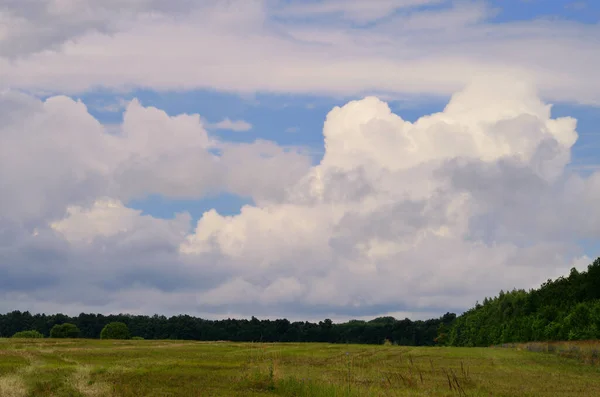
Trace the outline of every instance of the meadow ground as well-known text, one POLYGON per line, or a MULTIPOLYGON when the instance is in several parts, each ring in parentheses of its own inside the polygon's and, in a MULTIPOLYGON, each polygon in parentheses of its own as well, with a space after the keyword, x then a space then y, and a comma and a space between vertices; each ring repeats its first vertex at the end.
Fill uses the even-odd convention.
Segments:
POLYGON ((309 344, 273 344, 177 341, 32 340, 0 339, 0 397, 89 396, 165 396, 451 396, 600 396, 600 369, 598 365, 552 353, 558 349, 529 348, 525 345, 502 348, 460 348, 309 344))

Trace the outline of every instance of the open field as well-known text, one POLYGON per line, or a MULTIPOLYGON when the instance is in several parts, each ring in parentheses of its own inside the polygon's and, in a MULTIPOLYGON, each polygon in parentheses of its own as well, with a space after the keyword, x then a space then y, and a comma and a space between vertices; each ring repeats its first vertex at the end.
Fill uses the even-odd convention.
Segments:
POLYGON ((531 351, 526 348, 415 348, 392 346, 306 344, 268 344, 165 341, 34 340, 0 339, 0 397, 47 396, 270 396, 534 396, 600 396, 600 367, 557 355, 531 351))

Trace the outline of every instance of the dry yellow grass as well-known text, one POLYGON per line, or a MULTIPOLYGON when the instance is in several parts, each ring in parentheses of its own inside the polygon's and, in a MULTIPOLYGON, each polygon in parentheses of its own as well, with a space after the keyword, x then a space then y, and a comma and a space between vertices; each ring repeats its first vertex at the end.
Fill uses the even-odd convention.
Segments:
POLYGON ((11 374, 0 377, 0 396, 5 397, 27 397, 27 389, 24 381, 19 374, 11 374))
POLYGON ((93 367, 85 365, 79 365, 70 378, 70 382, 77 391, 86 397, 109 397, 112 395, 110 385, 106 382, 93 382, 91 374, 93 369, 93 367))
POLYGON ((512 347, 521 350, 525 350, 533 352, 546 353, 552 354, 567 358, 574 359, 583 363, 594 365, 600 365, 600 340, 588 340, 586 341, 565 341, 543 342, 535 342, 507 345, 505 347, 512 347))

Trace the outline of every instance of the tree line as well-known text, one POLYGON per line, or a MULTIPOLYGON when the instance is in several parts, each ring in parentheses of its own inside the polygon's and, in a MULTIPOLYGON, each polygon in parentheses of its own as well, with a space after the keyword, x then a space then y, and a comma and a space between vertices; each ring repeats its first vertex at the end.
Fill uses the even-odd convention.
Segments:
POLYGON ((450 326, 457 316, 449 312, 440 318, 423 321, 399 320, 392 317, 382 317, 369 321, 353 320, 343 323, 334 323, 329 319, 317 323, 305 322, 291 322, 287 319, 267 320, 260 320, 255 317, 243 319, 208 320, 185 315, 167 317, 159 315, 150 316, 122 314, 114 315, 88 314, 82 313, 74 318, 63 314, 32 314, 28 312, 14 311, 0 316, 0 337, 10 337, 20 331, 36 331, 48 338, 54 326, 67 323, 75 325, 81 338, 98 338, 102 330, 107 324, 115 322, 124 323, 132 336, 147 339, 166 339, 212 341, 224 340, 242 342, 317 342, 375 344, 388 343, 411 346, 423 346, 434 345, 440 326, 450 326))
POLYGON ((224 340, 242 342, 316 342, 374 344, 389 343, 408 346, 429 346, 437 344, 452 346, 483 346, 536 341, 600 339, 600 257, 587 267, 587 271, 579 272, 573 268, 568 276, 546 281, 539 288, 530 290, 516 289, 506 292, 501 290, 498 296, 485 299, 458 317, 453 313, 447 313, 439 318, 422 321, 398 320, 392 317, 380 317, 370 321, 353 320, 343 323, 334 323, 328 319, 317 323, 305 322, 291 322, 286 319, 269 320, 247 319, 208 320, 185 315, 167 317, 159 315, 150 316, 125 314, 109 315, 83 313, 73 318, 63 314, 32 314, 28 312, 14 311, 0 316, 0 337, 9 337, 22 331, 35 331, 45 337, 51 336, 52 329, 68 334, 69 324, 77 328, 77 336, 84 338, 99 338, 102 331, 109 323, 124 323, 131 334, 137 338, 212 341, 224 340))
POLYGON ((580 272, 572 268, 569 275, 545 282, 539 288, 526 291, 522 289, 507 292, 501 291, 498 296, 484 299, 483 303, 479 303, 458 317, 450 327, 445 324, 440 326, 438 342, 452 346, 484 346, 533 341, 581 340, 600 339, 600 258, 598 258, 584 271, 580 272))

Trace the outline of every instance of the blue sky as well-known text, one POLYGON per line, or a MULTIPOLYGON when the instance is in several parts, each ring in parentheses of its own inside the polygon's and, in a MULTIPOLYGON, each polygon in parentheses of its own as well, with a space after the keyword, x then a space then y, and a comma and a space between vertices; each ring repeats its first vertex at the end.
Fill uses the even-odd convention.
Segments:
POLYGON ((529 20, 537 18, 558 18, 593 24, 598 23, 598 15, 600 8, 597 2, 589 1, 558 1, 552 0, 548 1, 538 0, 508 0, 499 2, 489 2, 500 10, 499 14, 492 20, 502 22, 524 20, 529 20))
POLYGON ((0 232, 12 236, 11 244, 0 242, 0 263, 11 263, 6 273, 28 282, 0 286, 0 310, 191 313, 207 317, 285 316, 294 319, 372 317, 389 314, 423 319, 466 307, 502 289, 527 288, 590 262, 600 251, 600 210, 597 205, 600 195, 600 3, 589 1, 511 0, 500 1, 456 0, 299 0, 128 2, 106 5, 86 0, 68 7, 56 0, 42 0, 36 13, 16 2, 0 7, 0 18, 17 21, 0 39, 0 133, 10 150, 0 150, 0 185, 6 193, 0 200, 0 232), (51 272, 57 277, 44 282, 29 276, 51 272), (574 142, 573 127, 567 117, 577 118, 578 139, 574 142), (408 126, 389 113, 387 109, 406 120, 420 124, 408 126), (542 110, 545 103, 553 104, 551 118, 542 110), (120 128, 127 110, 128 124, 120 128), (181 114, 199 114, 199 120, 181 114))

